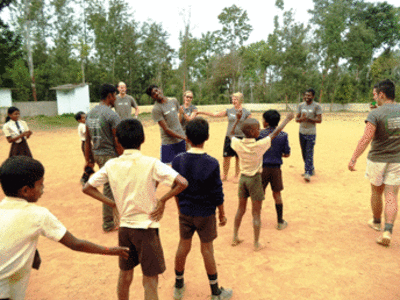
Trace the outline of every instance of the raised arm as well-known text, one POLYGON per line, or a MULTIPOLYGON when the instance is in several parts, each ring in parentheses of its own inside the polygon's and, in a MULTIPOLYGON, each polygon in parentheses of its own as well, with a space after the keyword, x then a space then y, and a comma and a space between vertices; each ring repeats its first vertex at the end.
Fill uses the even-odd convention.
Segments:
POLYGON ((227 115, 226 111, 222 111, 217 113, 213 113, 205 111, 198 111, 197 114, 200 115, 206 115, 212 117, 223 117, 227 116, 227 115))
POLYGON ((290 112, 277 128, 276 126, 276 128, 269 136, 271 139, 272 140, 279 134, 290 121, 294 118, 294 114, 291 112, 290 112))
POLYGON ((64 236, 59 242, 72 250, 82 252, 95 254, 112 255, 116 255, 121 256, 127 259, 129 256, 129 248, 125 247, 110 247, 110 248, 99 245, 86 240, 82 240, 77 238, 67 231, 64 236))

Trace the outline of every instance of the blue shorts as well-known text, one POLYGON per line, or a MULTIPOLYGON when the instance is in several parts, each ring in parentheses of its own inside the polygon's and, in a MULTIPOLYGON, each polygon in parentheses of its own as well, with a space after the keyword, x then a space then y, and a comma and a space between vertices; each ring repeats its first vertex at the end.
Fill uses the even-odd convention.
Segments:
POLYGON ((161 145, 161 162, 165 163, 166 164, 171 164, 176 155, 180 154, 178 153, 186 152, 186 144, 185 140, 181 140, 183 141, 173 144, 171 144, 161 145))

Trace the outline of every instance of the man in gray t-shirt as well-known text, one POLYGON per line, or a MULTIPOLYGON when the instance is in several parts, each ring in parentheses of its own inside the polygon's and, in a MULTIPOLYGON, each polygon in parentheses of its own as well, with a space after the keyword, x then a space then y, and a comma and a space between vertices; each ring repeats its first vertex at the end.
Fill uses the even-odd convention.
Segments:
POLYGON ((134 98, 126 94, 126 84, 123 82, 119 82, 118 87, 119 94, 117 95, 116 100, 114 106, 115 110, 118 114, 120 116, 121 120, 129 118, 133 117, 131 116, 132 106, 135 110, 135 116, 137 119, 139 112, 139 108, 134 98))
MULTIPOLYGON (((96 162, 100 168, 110 159, 122 154, 123 150, 116 142, 116 128, 120 121, 119 115, 110 108, 114 106, 116 98, 116 89, 113 85, 105 84, 100 88, 101 98, 100 103, 89 111, 86 117, 86 137, 85 150, 86 166, 93 168, 96 162)), ((103 204, 103 230, 107 232, 111 231, 118 227, 114 220, 116 213, 110 206, 103 204)), ((104 184, 103 194, 110 199, 113 199, 112 191, 109 184, 104 184)))
POLYGON ((311 175, 314 175, 314 149, 316 137, 316 123, 322 123, 322 111, 321 106, 313 101, 315 96, 315 91, 312 89, 308 89, 305 94, 305 102, 302 102, 298 107, 296 118, 296 122, 300 123, 299 135, 302 154, 303 159, 305 164, 305 172, 303 175, 305 180, 309 183, 311 175))
POLYGON ((164 96, 162 90, 154 85, 150 85, 146 92, 155 102, 152 111, 152 119, 160 126, 161 142, 161 160, 163 163, 170 164, 176 155, 186 151, 186 142, 185 144, 186 137, 181 125, 179 115, 183 113, 183 110, 176 98, 168 98, 164 96))
POLYGON ((367 166, 365 176, 369 179, 371 186, 371 205, 373 217, 368 223, 368 226, 375 230, 382 231, 381 218, 383 209, 382 196, 385 195, 385 222, 383 234, 377 239, 377 243, 385 246, 389 246, 391 241, 393 226, 396 219, 398 207, 398 193, 400 185, 400 105, 395 102, 395 86, 393 82, 389 80, 384 80, 376 85, 373 90, 374 99, 377 103, 378 107, 370 112, 365 122, 366 126, 363 135, 358 144, 348 165, 349 171, 355 171, 356 162, 372 140, 371 147, 367 159, 367 166))

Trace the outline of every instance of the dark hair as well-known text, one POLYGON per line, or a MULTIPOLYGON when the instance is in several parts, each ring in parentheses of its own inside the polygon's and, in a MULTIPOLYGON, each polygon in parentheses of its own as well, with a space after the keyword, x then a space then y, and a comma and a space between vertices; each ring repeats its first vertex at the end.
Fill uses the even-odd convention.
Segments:
POLYGON ((101 100, 105 100, 110 93, 113 94, 117 92, 117 90, 115 86, 110 84, 103 84, 100 88, 100 94, 101 100))
POLYGON ((306 92, 308 92, 312 93, 313 97, 315 96, 315 90, 311 88, 307 89, 306 92))
POLYGON ((82 115, 86 114, 85 113, 81 111, 77 112, 79 113, 76 113, 74 117, 75 117, 76 121, 80 121, 82 117, 82 115))
POLYGON ((140 121, 136 119, 128 119, 121 121, 118 125, 116 129, 116 135, 119 142, 124 149, 138 149, 144 141, 144 132, 143 127, 140 121))
POLYGON ((387 79, 380 82, 379 82, 377 87, 378 93, 381 92, 385 94, 388 99, 393 100, 395 99, 395 86, 393 82, 391 80, 387 79))
POLYGON ((13 106, 9 107, 7 112, 8 114, 5 120, 5 122, 8 122, 11 118, 8 116, 16 111, 21 111, 16 107, 13 106))
POLYGON ((276 127, 279 123, 280 119, 280 115, 278 111, 276 110, 271 110, 264 111, 263 118, 267 124, 268 123, 270 127, 276 127))
POLYGON ((44 168, 42 164, 38 161, 32 158, 25 156, 13 156, 4 161, 0 168, 0 182, 5 195, 13 197, 19 196, 18 195, 19 190, 25 186, 32 188, 34 187, 36 181, 40 180, 44 175, 44 168))
POLYGON ((186 128, 186 135, 188 139, 192 142, 194 146, 200 145, 202 144, 208 139, 209 135, 209 127, 208 123, 205 119, 198 117, 197 117, 187 123, 186 128))
POLYGON ((146 90, 146 94, 150 96, 151 97, 152 90, 155 88, 159 88, 158 87, 157 85, 150 85, 146 90))

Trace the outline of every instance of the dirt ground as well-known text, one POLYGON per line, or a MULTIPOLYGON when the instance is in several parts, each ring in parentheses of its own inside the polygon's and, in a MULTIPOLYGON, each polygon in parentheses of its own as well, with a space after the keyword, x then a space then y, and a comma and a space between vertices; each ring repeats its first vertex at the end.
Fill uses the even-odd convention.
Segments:
MULTIPOLYGON (((290 225, 283 231, 275 230, 276 215, 271 192, 268 187, 262 213, 261 241, 267 244, 267 248, 259 252, 252 252, 253 233, 250 206, 243 220, 239 235, 246 241, 237 247, 230 247, 237 202, 237 185, 229 181, 224 183, 225 203, 228 224, 218 229, 219 235, 214 244, 220 285, 233 288, 235 300, 259 299, 372 299, 400 299, 399 277, 400 273, 400 232, 395 225, 391 247, 387 248, 377 245, 374 240, 380 235, 365 224, 371 216, 369 201, 370 190, 368 181, 364 177, 366 153, 359 159, 356 172, 347 171, 347 164, 357 143, 363 132, 365 114, 342 113, 338 114, 324 114, 322 124, 317 125, 317 141, 315 149, 316 175, 307 184, 300 175, 304 171, 298 138, 298 124, 293 121, 287 126, 292 154, 285 160, 282 168, 285 188, 283 192, 284 218, 290 225)), ((83 194, 79 181, 84 163, 76 128, 53 131, 36 131, 28 141, 34 157, 42 162, 46 168, 45 179, 45 193, 37 204, 49 208, 75 236, 108 246, 117 245, 117 233, 103 233, 101 226, 101 203, 83 194)), ((39 271, 32 271, 26 299, 38 300, 89 299, 116 299, 116 286, 119 268, 117 258, 86 254, 72 251, 41 236, 38 247, 42 258, 42 265, 39 271)), ((170 200, 161 223, 161 238, 168 270, 159 278, 159 299, 171 299, 174 282, 174 257, 178 242, 178 216, 175 202, 170 200)), ((199 247, 199 241, 196 236, 187 261, 185 276, 187 287, 185 299, 206 299, 210 297, 210 290, 199 247)), ((206 151, 222 163, 222 148, 227 122, 211 122, 210 140, 206 143, 206 151)), ((145 128, 146 140, 142 148, 142 153, 159 158, 160 135, 158 125, 150 124, 145 128)), ((142 274, 138 267, 131 289, 131 299, 143 299, 142 274)), ((8 156, 9 146, 3 137, 3 150, 0 156, 1 162, 8 156)), ((161 187, 157 193, 165 192, 167 188, 161 187)), ((261 115, 256 116, 260 121, 261 115)))

